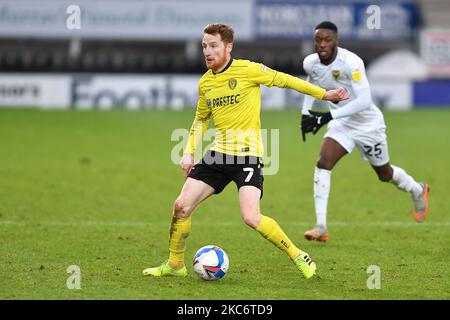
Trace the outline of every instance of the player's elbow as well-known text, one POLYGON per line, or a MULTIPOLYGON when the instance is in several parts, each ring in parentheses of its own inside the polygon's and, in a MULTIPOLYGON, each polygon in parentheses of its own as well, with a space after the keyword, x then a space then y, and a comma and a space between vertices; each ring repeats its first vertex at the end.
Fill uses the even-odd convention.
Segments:
POLYGON ((289 84, 286 78, 287 75, 281 72, 277 72, 277 73, 270 84, 266 85, 269 87, 271 87, 273 86, 281 88, 285 88, 289 87, 289 84))

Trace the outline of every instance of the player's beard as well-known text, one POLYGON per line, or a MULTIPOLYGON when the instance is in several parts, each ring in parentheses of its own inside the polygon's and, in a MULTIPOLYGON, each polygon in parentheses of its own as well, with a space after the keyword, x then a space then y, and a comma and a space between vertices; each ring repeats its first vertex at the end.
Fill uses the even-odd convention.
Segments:
POLYGON ((322 57, 319 53, 319 58, 321 62, 322 63, 326 65, 330 64, 334 60, 337 53, 337 45, 335 45, 331 48, 330 52, 327 52, 327 55, 323 56, 322 57))
POLYGON ((216 54, 213 61, 208 62, 208 61, 205 56, 205 61, 207 68, 212 70, 215 71, 221 70, 226 64, 227 62, 227 57, 226 46, 223 50, 222 54, 220 57, 217 53, 217 56, 216 54))

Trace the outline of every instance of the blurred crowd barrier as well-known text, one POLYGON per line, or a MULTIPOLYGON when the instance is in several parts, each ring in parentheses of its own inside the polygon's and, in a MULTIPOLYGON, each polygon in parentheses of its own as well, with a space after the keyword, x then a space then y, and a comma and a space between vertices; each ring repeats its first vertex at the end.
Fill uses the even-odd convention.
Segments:
POLYGON ((385 1, 375 0, 371 1, 357 0, 340 1, 326 0, 312 2, 305 0, 296 1, 284 0, 231 0, 227 1, 197 0, 188 1, 180 0, 154 0, 150 1, 134 0, 123 1, 111 0, 102 0, 98 1, 84 0, 71 1, 65 0, 1 0, 0 5, 0 36, 11 37, 22 37, 57 38, 78 36, 83 38, 106 39, 182 40, 197 39, 201 36, 203 26, 212 22, 225 22, 231 24, 236 30, 236 39, 241 40, 249 40, 270 38, 281 39, 310 39, 312 30, 322 20, 332 20, 339 26, 341 39, 358 40, 399 40, 411 37, 419 23, 420 15, 418 5, 413 1, 385 1))

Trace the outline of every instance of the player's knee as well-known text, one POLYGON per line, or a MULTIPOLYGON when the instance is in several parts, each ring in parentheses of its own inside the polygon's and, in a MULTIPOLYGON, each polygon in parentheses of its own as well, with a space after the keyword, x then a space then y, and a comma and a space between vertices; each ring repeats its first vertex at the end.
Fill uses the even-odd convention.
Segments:
POLYGON ((259 216, 255 214, 244 214, 243 216, 243 220, 246 225, 254 229, 258 227, 260 220, 259 216))
POLYGON ((183 199, 179 198, 177 198, 174 203, 173 214, 174 216, 179 218, 186 217, 190 214, 190 209, 188 205, 187 206, 185 202, 183 199))
POLYGON ((316 165, 319 169, 332 170, 334 166, 334 163, 330 160, 323 157, 322 158, 321 156, 316 165))
POLYGON ((381 182, 388 182, 392 180, 392 173, 386 172, 382 172, 384 173, 378 173, 378 177, 381 182))

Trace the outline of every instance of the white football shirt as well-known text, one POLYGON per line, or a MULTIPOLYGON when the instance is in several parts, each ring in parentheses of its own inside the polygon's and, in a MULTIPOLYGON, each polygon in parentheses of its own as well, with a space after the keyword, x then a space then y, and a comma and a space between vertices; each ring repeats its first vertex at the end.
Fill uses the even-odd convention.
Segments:
MULTIPOLYGON (((335 89, 338 87, 343 87, 351 93, 350 98, 346 100, 335 103, 329 102, 330 110, 335 120, 352 130, 365 132, 382 129, 385 129, 383 115, 371 99, 366 99, 367 103, 358 107, 359 111, 346 116, 341 116, 342 112, 350 110, 342 110, 347 105, 356 99, 361 92, 367 90, 371 91, 362 59, 352 52, 346 49, 338 47, 337 55, 335 59, 331 64, 327 65, 322 64, 317 53, 311 54, 304 59, 303 66, 308 76, 307 80, 327 90, 335 89)), ((305 101, 303 107, 303 114, 307 114, 314 100, 305 95, 305 101)))

